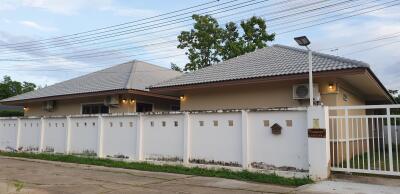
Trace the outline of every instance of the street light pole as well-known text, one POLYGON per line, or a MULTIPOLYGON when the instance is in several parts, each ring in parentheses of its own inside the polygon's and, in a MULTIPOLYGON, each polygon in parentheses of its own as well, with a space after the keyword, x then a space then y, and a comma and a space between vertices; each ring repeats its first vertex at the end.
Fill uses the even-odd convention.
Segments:
POLYGON ((306 45, 306 47, 308 51, 308 55, 309 71, 309 90, 310 104, 311 108, 314 104, 314 100, 313 87, 313 81, 312 64, 312 50, 307 47, 306 45))
POLYGON ((307 46, 311 43, 309 40, 306 36, 302 36, 298 37, 295 37, 294 39, 300 46, 304 46, 306 47, 308 51, 308 55, 309 71, 309 94, 310 106, 312 107, 314 104, 313 84, 312 73, 312 50, 307 46))

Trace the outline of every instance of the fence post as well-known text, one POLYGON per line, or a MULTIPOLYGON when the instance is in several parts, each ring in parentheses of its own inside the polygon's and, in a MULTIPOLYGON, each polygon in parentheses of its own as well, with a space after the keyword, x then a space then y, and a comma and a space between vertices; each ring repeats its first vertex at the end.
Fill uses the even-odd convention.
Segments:
MULTIPOLYGON (((349 119, 348 109, 347 108, 343 109, 345 110, 345 132, 346 138, 345 136, 346 140, 346 166, 347 170, 350 170, 350 144, 349 140, 350 136, 349 125, 348 121, 349 119)), ((352 142, 353 144, 354 147, 354 142, 352 142)), ((364 146, 363 144, 362 146, 364 146)))
POLYGON ((97 155, 99 157, 103 157, 103 140, 104 126, 103 119, 102 115, 99 115, 98 118, 98 144, 97 148, 98 146, 97 155))
POLYGON ((249 168, 249 164, 248 139, 248 113, 246 110, 242 110, 241 113, 241 119, 242 127, 241 125, 242 137, 242 167, 245 169, 249 168))
MULTIPOLYGON (((392 132, 391 119, 390 114, 391 116, 390 108, 387 108, 386 111, 387 121, 388 141, 388 145, 389 153, 388 151, 389 157, 389 168, 392 173, 393 171, 393 157, 392 140, 392 132)), ((383 137, 384 139, 384 136, 383 137)))
POLYGON ((184 133, 184 147, 183 154, 184 152, 183 159, 183 163, 188 164, 190 159, 191 147, 191 137, 190 120, 190 116, 188 112, 185 112, 184 115, 183 127, 184 133))
POLYGON ((329 124, 329 112, 327 107, 319 106, 314 106, 312 107, 308 107, 307 114, 308 140, 308 153, 309 169, 309 173, 310 177, 314 180, 320 180, 328 178, 330 174, 330 159, 329 124))
POLYGON ((137 137, 136 154, 137 155, 136 159, 140 161, 143 160, 143 147, 142 149, 143 143, 143 116, 140 112, 138 115, 137 128, 137 137))
POLYGON ((45 121, 44 117, 41 117, 41 122, 40 135, 40 139, 39 152, 43 152, 44 150, 44 139, 45 135, 44 137, 45 133, 45 121))
POLYGON ((16 144, 16 148, 14 149, 19 150, 20 144, 21 128, 22 127, 21 124, 21 119, 19 118, 17 118, 17 131, 16 144))
POLYGON ((71 147, 70 143, 71 139, 71 128, 72 130, 71 116, 67 116, 66 119, 67 117, 66 130, 66 154, 70 154, 71 150, 70 151, 71 147))

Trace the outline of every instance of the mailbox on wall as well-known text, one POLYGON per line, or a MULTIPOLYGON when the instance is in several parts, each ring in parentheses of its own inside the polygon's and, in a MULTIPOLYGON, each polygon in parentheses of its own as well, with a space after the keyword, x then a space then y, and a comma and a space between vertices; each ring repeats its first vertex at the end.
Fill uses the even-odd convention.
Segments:
POLYGON ((282 128, 279 124, 275 123, 275 124, 271 126, 272 135, 273 134, 277 135, 281 134, 282 128))

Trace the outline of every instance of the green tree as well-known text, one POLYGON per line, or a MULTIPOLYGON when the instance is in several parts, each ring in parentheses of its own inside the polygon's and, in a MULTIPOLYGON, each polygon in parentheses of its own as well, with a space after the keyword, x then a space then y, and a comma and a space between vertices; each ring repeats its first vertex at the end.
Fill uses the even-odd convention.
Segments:
POLYGON ((179 72, 183 72, 183 69, 176 64, 175 63, 171 63, 171 69, 179 72))
POLYGON ((218 51, 221 44, 221 37, 223 29, 219 27, 217 20, 212 17, 208 15, 203 16, 194 14, 191 19, 196 20, 192 30, 188 31, 182 31, 177 40, 181 43, 176 47, 183 49, 187 49, 186 54, 188 56, 190 63, 186 64, 184 70, 187 71, 192 71, 208 66, 212 64, 220 61, 218 51))
POLYGON ((219 25, 216 19, 208 15, 200 16, 202 15, 193 15, 192 17, 195 21, 192 31, 182 31, 178 38, 179 43, 178 48, 187 49, 186 55, 188 56, 189 62, 185 66, 184 71, 193 71, 205 67, 222 60, 226 60, 253 51, 257 49, 266 47, 268 41, 273 41, 275 37, 275 34, 267 34, 267 27, 264 19, 257 17, 253 17, 240 23, 241 30, 238 27, 234 22, 228 22, 223 29, 219 25), (242 35, 240 31, 243 31, 242 35))
POLYGON ((0 82, 0 99, 3 99, 20 94, 32 91, 36 89, 36 85, 32 83, 28 82, 23 82, 13 81, 10 76, 4 76, 3 79, 4 80, 0 82))

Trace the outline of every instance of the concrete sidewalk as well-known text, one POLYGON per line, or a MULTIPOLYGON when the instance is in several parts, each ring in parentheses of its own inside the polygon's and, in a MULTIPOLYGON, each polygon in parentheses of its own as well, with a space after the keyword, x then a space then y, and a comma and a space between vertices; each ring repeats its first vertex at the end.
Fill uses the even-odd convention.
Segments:
POLYGON ((381 177, 371 176, 356 176, 341 174, 331 176, 330 180, 323 181, 313 184, 303 186, 298 188, 297 192, 301 193, 310 194, 318 194, 322 193, 327 194, 400 194, 400 179, 398 178, 381 177))

